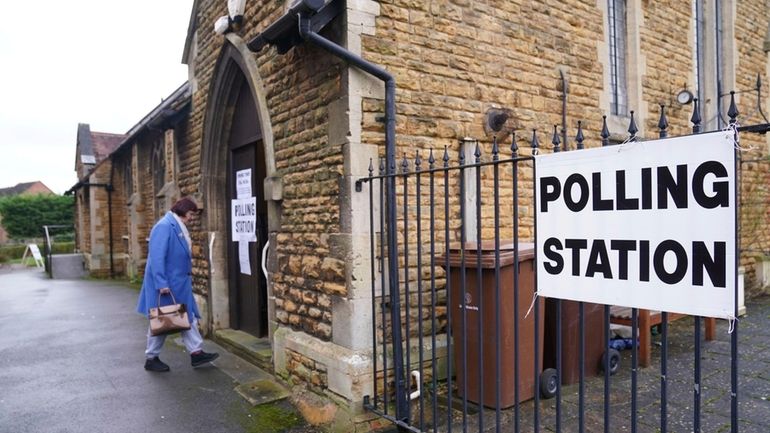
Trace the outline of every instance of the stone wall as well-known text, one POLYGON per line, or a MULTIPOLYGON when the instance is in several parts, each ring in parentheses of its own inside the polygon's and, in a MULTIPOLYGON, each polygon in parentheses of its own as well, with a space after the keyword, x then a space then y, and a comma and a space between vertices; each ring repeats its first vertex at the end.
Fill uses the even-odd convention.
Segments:
POLYGON ((111 160, 104 160, 96 168, 87 179, 90 184, 102 184, 82 187, 88 189, 88 194, 87 204, 90 215, 87 219, 88 224, 84 225, 88 240, 83 251, 87 269, 92 277, 110 277, 109 232, 109 213, 107 188, 103 185, 110 183, 110 173, 112 164, 111 160))
MULTIPOLYGON (((328 144, 329 105, 343 95, 344 84, 341 79, 342 62, 316 48, 302 44, 281 57, 272 47, 255 55, 265 88, 270 120, 273 128, 276 169, 283 183, 280 226, 275 247, 276 266, 271 277, 276 304, 276 318, 278 322, 326 340, 332 339, 329 295, 345 293, 345 248, 340 248, 339 198, 343 159, 340 147, 328 144)), ((224 38, 213 33, 213 21, 226 13, 225 3, 206 2, 199 5, 196 55, 192 62, 195 86, 189 127, 184 137, 185 145, 180 151, 180 187, 184 195, 199 192, 201 149, 207 101, 217 59, 225 42, 224 38)), ((277 2, 248 2, 246 12, 247 20, 238 35, 247 41, 284 13, 285 4, 277 2)), ((196 257, 196 287, 204 287, 208 276, 208 264, 199 253, 196 257)), ((194 237, 198 242, 205 242, 205 233, 196 230, 194 237)))
MULTIPOLYGON (((770 257, 770 134, 762 135, 745 133, 740 136, 742 149, 741 158, 740 222, 741 232, 741 265, 745 267, 745 283, 747 296, 756 295, 762 290, 761 283, 757 277, 758 267, 762 266, 762 257, 766 260, 770 257)), ((770 18, 770 11, 763 1, 742 0, 735 3, 737 13, 735 35, 737 43, 736 90, 744 90, 756 88, 757 77, 761 77, 762 85, 761 92, 764 98, 758 105, 755 92, 736 95, 741 114, 740 121, 743 125, 766 123, 766 118, 761 117, 760 108, 767 118, 770 111, 770 101, 767 97, 770 93, 770 61, 766 52, 762 49, 766 39, 770 37, 768 33, 768 22, 770 18)))
POLYGON ((128 276, 129 262, 130 258, 129 251, 131 235, 129 231, 129 214, 127 206, 127 198, 126 181, 125 176, 129 174, 123 169, 131 160, 131 152, 122 151, 118 154, 114 154, 111 160, 113 167, 113 172, 111 176, 111 183, 113 187, 111 200, 112 224, 112 250, 116 276, 124 277, 128 276))
MULTIPOLYGON (((482 160, 489 155, 491 137, 482 129, 484 112, 492 105, 510 108, 514 118, 509 125, 519 131, 519 148, 528 148, 534 128, 538 129, 542 151, 549 152, 553 125, 561 125, 561 83, 559 71, 565 75, 568 91, 567 120, 569 145, 574 149, 575 124, 581 119, 588 148, 600 144, 601 115, 608 109, 605 50, 595 48, 606 44, 606 2, 541 2, 537 1, 505 2, 494 6, 475 2, 418 2, 394 0, 381 3, 375 34, 362 36, 363 57, 383 66, 395 75, 397 84, 397 156, 408 155, 410 170, 417 151, 425 161, 430 150, 448 148, 451 160, 456 162, 460 151, 458 139, 467 136, 481 139, 482 160)), ((630 36, 629 85, 638 80, 641 97, 635 115, 642 138, 657 138, 660 104, 665 104, 670 136, 690 134, 692 105, 676 104, 675 94, 692 83, 694 66, 691 6, 688 2, 628 1, 630 27, 635 22, 631 14, 641 12, 636 35, 630 36), (638 51, 632 49, 637 37, 638 51)), ((742 139, 752 150, 742 153, 743 158, 755 161, 742 164, 742 264, 746 266, 747 293, 755 294, 754 267, 758 253, 768 249, 767 138, 743 135, 742 139)), ((735 7, 736 67, 736 89, 752 88, 759 73, 763 78, 763 95, 768 95, 767 54, 761 49, 767 30, 768 12, 762 0, 745 0, 735 7)), ((384 111, 381 98, 363 100, 363 141, 380 145, 380 156, 384 156, 383 126, 374 119, 384 111)), ((739 98, 743 114, 754 113, 741 119, 743 124, 762 122, 755 107, 756 92, 739 98)), ((531 238, 531 197, 524 196, 520 204, 523 217, 520 236, 531 238)), ((610 125, 611 132, 624 140, 627 118, 617 125, 610 125)), ((526 186, 532 173, 524 169, 522 183, 526 186)), ((482 228, 482 239, 490 239, 492 231, 482 228)), ((452 239, 459 239, 459 230, 453 230, 452 239)), ((761 102, 767 113, 768 98, 761 102)), ((511 233, 503 227, 503 237, 511 233)), ((730 99, 724 98, 725 111, 730 99)))

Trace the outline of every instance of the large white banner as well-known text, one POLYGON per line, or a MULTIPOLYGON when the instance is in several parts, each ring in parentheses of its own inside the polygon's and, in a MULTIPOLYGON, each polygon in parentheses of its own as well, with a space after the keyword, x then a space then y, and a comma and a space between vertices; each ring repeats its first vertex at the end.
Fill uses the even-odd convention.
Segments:
POLYGON ((733 132, 724 131, 713 133, 536 156, 536 212, 537 276, 538 294, 542 296, 711 317, 728 318, 735 314, 736 248, 735 146, 733 132))

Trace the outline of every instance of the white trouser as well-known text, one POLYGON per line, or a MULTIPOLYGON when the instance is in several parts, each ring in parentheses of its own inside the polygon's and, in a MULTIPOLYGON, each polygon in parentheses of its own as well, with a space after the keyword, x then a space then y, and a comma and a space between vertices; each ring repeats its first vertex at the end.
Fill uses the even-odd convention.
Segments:
MULTIPOLYGON (((181 331, 182 340, 189 355, 202 349, 203 338, 198 330, 197 324, 197 320, 194 320, 189 331, 181 331)), ((147 337, 147 345, 145 353, 147 359, 151 359, 159 355, 165 341, 167 335, 152 336, 152 335, 148 326, 147 337)))

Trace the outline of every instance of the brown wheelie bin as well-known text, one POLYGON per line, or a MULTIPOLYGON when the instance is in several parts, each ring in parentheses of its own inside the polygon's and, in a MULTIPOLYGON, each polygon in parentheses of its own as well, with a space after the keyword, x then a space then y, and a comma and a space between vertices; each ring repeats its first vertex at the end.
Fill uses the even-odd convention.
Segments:
MULTIPOLYGON (((562 384, 571 384, 579 382, 580 376, 580 326, 579 303, 575 301, 562 300, 561 322, 562 342, 562 384)), ((605 349, 604 345, 605 341, 603 313, 604 306, 600 304, 584 303, 585 355, 585 377, 599 375, 603 370, 603 364, 605 349)), ((545 328, 544 367, 556 369, 557 365, 557 299, 546 299, 545 328)))
MULTIPOLYGON (((453 364, 459 395, 475 403, 483 402, 485 406, 496 407, 496 382, 500 384, 500 407, 505 408, 515 405, 514 332, 514 247, 512 241, 501 241, 500 252, 500 299, 498 304, 495 293, 495 256, 494 241, 484 241, 481 246, 481 268, 477 262, 477 243, 467 243, 464 248, 465 264, 465 280, 463 285, 462 274, 462 262, 463 250, 453 245, 448 252, 450 267, 449 272, 451 295, 453 364), (496 342, 499 337, 501 361, 499 375, 496 375, 496 342), (496 329, 495 308, 499 309, 501 326, 499 330, 496 329), (479 313, 482 317, 482 343, 479 342, 479 313), (466 356, 463 361, 463 340, 467 341, 466 356), (464 305, 466 317, 464 331, 462 315, 464 305), (483 398, 480 394, 480 378, 483 382, 483 398), (467 393, 463 382, 467 371, 467 393), (479 366, 479 349, 484 355, 479 366), (478 276, 481 272, 481 287, 478 287, 478 276), (482 304, 477 303, 483 289, 482 304), (483 365, 483 377, 478 377, 483 365)), ((534 248, 532 243, 519 243, 519 266, 519 400, 524 401, 531 399, 541 389, 534 376, 535 333, 534 310, 526 316, 534 295, 534 248)), ((544 332, 543 303, 542 299, 539 303, 540 318, 538 334, 539 340, 539 350, 542 354, 544 332)), ((542 356, 539 356, 538 372, 542 367, 542 356)))

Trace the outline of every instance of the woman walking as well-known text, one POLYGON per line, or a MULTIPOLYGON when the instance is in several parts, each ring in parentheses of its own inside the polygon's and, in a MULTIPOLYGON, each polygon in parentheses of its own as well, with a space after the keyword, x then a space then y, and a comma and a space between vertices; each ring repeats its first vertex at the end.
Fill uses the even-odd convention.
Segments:
MULTIPOLYGON (((198 215, 198 207, 191 198, 186 197, 177 201, 168 213, 156 223, 150 234, 149 251, 142 288, 138 300, 137 311, 148 318, 150 308, 167 305, 172 304, 172 296, 178 303, 185 304, 191 325, 190 330, 181 332, 183 342, 191 358, 192 367, 196 367, 214 360, 220 356, 216 353, 207 353, 202 350, 203 340, 198 330, 197 324, 200 316, 192 291, 192 266, 191 239, 186 226, 198 215)), ((169 366, 159 359, 159 354, 165 341, 165 335, 152 336, 148 326, 147 338, 145 370, 156 372, 166 372, 170 370, 169 366)))

